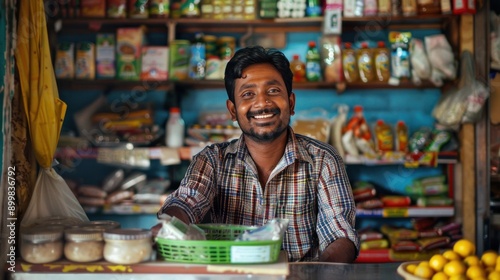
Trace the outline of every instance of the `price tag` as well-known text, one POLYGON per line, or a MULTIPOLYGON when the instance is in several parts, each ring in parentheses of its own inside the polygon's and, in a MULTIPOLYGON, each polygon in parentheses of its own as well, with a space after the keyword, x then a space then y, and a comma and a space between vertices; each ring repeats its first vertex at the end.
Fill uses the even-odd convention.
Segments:
POLYGON ((408 217, 408 208, 384 208, 382 214, 383 217, 389 217, 387 218, 394 217, 408 217))

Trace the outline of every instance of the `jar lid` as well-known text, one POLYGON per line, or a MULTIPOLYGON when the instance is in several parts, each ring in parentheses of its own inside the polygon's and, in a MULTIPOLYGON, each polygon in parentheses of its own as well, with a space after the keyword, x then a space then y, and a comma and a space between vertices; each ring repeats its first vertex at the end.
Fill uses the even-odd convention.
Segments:
POLYGON ((37 226, 26 229, 21 232, 21 239, 29 241, 33 243, 40 243, 54 241, 62 239, 64 228, 63 226, 57 226, 54 225, 50 226, 37 226))
POLYGON ((141 239, 150 238, 152 237, 152 233, 150 230, 133 228, 128 228, 126 229, 110 229, 106 230, 103 234, 104 239, 109 240, 137 240, 141 239))
POLYGON ((76 241, 74 242, 83 241, 102 241, 103 239, 103 235, 101 230, 94 230, 90 228, 72 228, 74 229, 69 229, 65 230, 65 239, 68 241, 76 241))
POLYGON ((84 224, 86 226, 94 226, 98 228, 103 228, 107 229, 120 228, 120 223, 115 221, 109 220, 98 220, 94 221, 91 221, 84 224))

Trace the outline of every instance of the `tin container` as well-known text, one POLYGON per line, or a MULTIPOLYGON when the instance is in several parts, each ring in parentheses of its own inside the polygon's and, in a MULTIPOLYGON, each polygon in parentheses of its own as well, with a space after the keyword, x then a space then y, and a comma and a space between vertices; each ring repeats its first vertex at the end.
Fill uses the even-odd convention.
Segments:
POLYGON ((222 60, 230 59, 233 55, 235 50, 235 38, 230 36, 223 36, 218 39, 217 44, 218 44, 219 56, 222 60))
POLYGON ((206 59, 209 59, 215 57, 219 57, 219 54, 217 48, 217 37, 213 35, 204 35, 202 39, 205 44, 205 53, 206 59))
POLYGON ((152 18, 168 18, 170 11, 170 1, 168 0, 150 0, 149 3, 149 16, 152 18))
POLYGON ((169 73, 169 80, 183 80, 187 79, 188 75, 190 55, 190 42, 187 40, 175 40, 170 43, 169 73))

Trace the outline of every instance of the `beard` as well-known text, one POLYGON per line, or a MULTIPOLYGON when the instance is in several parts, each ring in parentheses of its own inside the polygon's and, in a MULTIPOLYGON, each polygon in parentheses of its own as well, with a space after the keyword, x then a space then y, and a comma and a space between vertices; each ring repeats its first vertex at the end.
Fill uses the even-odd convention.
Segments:
MULTIPOLYGON (((243 134, 251 139, 256 142, 265 143, 271 142, 282 134, 287 132, 288 126, 290 122, 290 117, 286 123, 285 123, 278 119, 278 124, 273 130, 264 132, 258 132, 257 130, 261 127, 267 127, 275 125, 271 122, 265 124, 259 124, 257 127, 253 126, 248 127, 240 126, 243 134)), ((278 115, 282 112, 278 109, 274 109, 272 110, 264 110, 256 112, 249 112, 247 115, 247 120, 249 120, 255 115, 271 113, 278 115)), ((241 123, 238 117, 238 123, 241 123)))

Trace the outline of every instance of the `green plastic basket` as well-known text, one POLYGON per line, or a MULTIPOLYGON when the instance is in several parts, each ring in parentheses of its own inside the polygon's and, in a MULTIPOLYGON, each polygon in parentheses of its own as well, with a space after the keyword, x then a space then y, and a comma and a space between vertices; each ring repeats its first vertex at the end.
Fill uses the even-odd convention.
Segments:
POLYGON ((205 264, 228 264, 232 263, 245 264, 272 263, 277 261, 280 253, 282 240, 256 241, 233 241, 237 236, 244 231, 255 227, 235 225, 211 224, 198 224, 198 226, 205 231, 207 240, 172 240, 156 237, 157 250, 158 254, 163 260, 175 262, 205 264))

